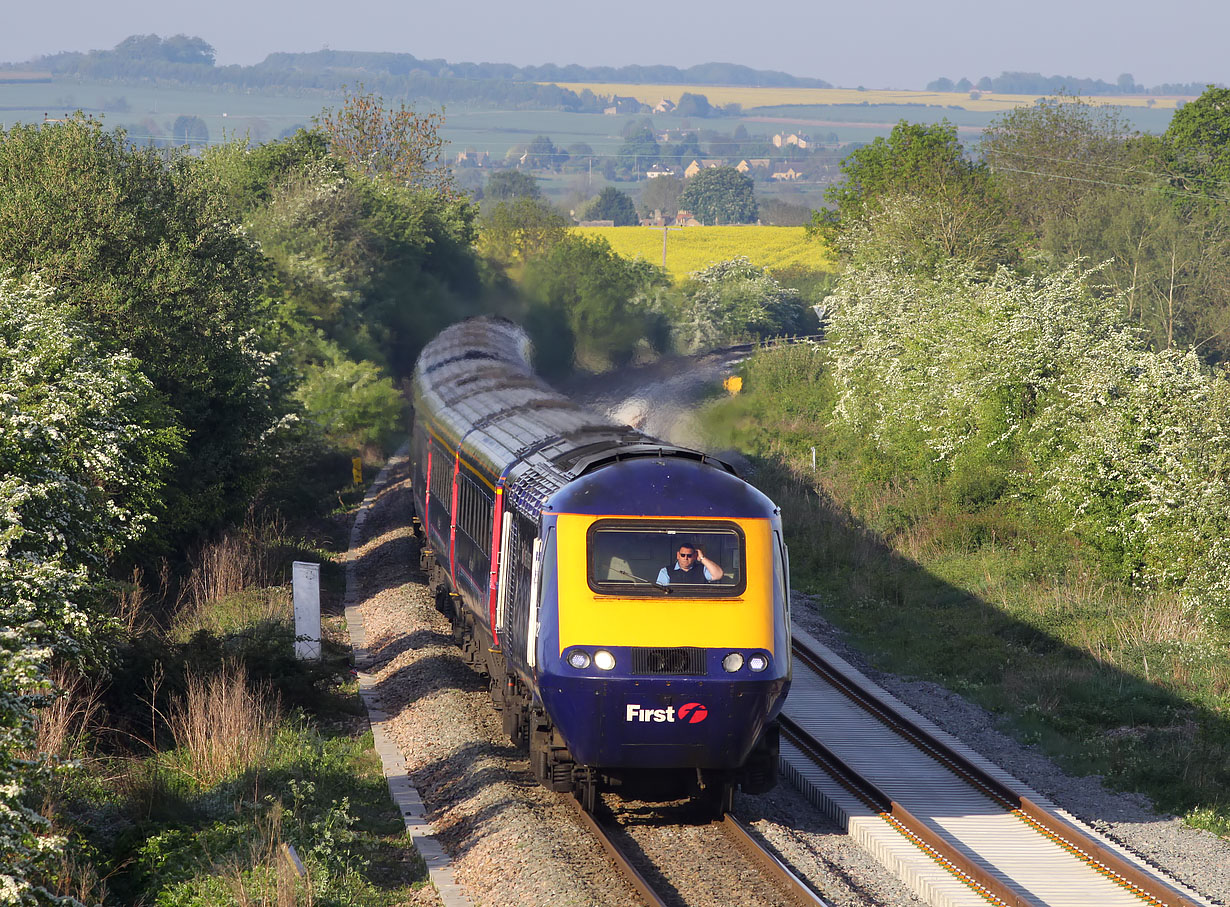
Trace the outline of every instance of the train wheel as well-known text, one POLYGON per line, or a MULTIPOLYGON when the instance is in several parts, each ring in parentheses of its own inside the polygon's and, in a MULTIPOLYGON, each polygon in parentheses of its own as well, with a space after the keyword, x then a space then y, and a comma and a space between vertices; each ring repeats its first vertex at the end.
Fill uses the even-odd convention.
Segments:
POLYGON ((587 767, 578 771, 575 783, 574 792, 584 811, 592 815, 596 810, 599 800, 599 782, 597 773, 593 768, 587 767))
POLYGON ((732 811, 735 781, 725 773, 711 773, 698 770, 699 791, 694 794, 694 802, 698 803, 703 811, 713 818, 720 820, 728 812, 732 811))

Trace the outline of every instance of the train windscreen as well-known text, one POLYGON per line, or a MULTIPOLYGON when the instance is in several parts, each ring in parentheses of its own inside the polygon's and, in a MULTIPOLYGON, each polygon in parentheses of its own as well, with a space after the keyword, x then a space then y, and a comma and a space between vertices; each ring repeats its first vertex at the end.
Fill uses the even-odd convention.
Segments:
POLYGON ((590 588, 601 594, 624 596, 637 595, 736 596, 745 590, 745 541, 742 531, 733 523, 650 523, 604 519, 592 525, 588 534, 588 575, 590 588))

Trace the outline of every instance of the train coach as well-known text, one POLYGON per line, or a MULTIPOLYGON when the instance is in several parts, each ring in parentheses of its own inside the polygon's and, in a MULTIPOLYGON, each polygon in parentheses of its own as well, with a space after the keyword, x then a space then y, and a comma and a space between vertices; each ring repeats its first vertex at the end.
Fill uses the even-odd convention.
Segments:
POLYGON ((697 797, 725 809, 735 788, 762 793, 776 782, 778 715, 790 684, 788 561, 777 507, 720 460, 606 421, 551 389, 531 371, 529 340, 516 324, 482 317, 450 326, 424 349, 415 369, 411 464, 415 520, 422 534, 421 560, 467 659, 490 677, 492 697, 512 741, 527 745, 535 777, 552 790, 574 792, 589 809, 604 787, 651 799, 697 797))

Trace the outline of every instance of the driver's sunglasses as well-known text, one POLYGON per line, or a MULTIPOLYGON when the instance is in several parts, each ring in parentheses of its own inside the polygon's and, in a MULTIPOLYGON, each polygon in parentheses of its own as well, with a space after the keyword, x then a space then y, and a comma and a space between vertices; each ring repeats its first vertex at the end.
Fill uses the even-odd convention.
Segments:
POLYGON ((682 552, 678 554, 678 557, 683 558, 695 558, 697 554, 693 553, 682 553, 682 552))

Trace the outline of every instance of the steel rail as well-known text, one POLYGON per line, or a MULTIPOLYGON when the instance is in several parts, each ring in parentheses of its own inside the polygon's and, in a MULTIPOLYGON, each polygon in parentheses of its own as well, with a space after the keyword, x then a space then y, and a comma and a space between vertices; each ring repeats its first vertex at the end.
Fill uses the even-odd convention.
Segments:
POLYGON ((577 799, 570 794, 562 794, 571 802, 582 822, 597 838, 610 859, 643 901, 651 907, 667 907, 667 903, 638 869, 634 866, 625 850, 616 842, 607 825, 585 810, 577 799))
MULTIPOLYGON (((1110 879, 1148 903, 1160 907, 1201 907, 1199 902, 1184 896, 1094 837, 1062 819, 1025 796, 1011 789, 962 754, 917 725, 834 668, 820 655, 797 638, 792 641, 794 654, 801 662, 850 699, 918 748, 1013 813, 1029 825, 1105 877, 1110 879)), ((891 817, 900 810, 904 817, 909 813, 843 765, 839 759, 801 728, 782 715, 782 726, 796 746, 807 753, 826 753, 826 762, 841 766, 852 778, 851 783, 864 784, 875 792, 873 807, 891 817)), ((955 859, 966 865, 961 870, 976 878, 974 870, 982 871, 954 849, 955 859)), ((918 833, 920 840, 933 838, 949 850, 953 848, 924 826, 926 834, 918 833)), ((1032 901, 1007 899, 1006 904, 1028 904, 1032 901)), ((988 886, 1003 887, 997 880, 991 879, 984 883, 988 886)), ((850 789, 845 779, 835 774, 838 781, 850 789)), ((1018 893, 1007 890, 1012 898, 1022 898, 1018 893)), ((866 800, 867 792, 857 794, 866 800)))
POLYGON ((773 853, 752 835, 746 825, 730 813, 725 813, 722 819, 723 830, 741 852, 800 907, 832 907, 818 894, 773 853))

